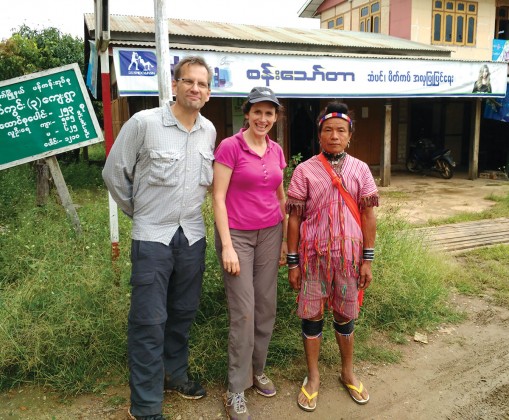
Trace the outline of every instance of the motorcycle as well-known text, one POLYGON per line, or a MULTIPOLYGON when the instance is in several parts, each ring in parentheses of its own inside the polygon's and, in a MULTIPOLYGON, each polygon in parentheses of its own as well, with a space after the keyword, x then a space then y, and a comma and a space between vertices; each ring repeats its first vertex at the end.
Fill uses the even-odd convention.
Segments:
POLYGON ((456 165, 449 149, 437 149, 431 140, 426 138, 422 138, 410 145, 410 151, 406 163, 407 170, 413 173, 421 172, 424 170, 430 170, 439 172, 440 176, 445 179, 449 179, 453 177, 453 169, 456 165))

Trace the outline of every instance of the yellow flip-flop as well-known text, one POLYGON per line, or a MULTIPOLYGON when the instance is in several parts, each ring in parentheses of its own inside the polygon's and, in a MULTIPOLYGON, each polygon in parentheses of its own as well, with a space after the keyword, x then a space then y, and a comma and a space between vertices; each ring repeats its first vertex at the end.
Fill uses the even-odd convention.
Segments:
POLYGON ((317 391, 310 395, 307 391, 306 392, 305 386, 309 380, 306 376, 301 387, 301 392, 306 396, 307 400, 308 400, 306 404, 302 404, 298 399, 297 402, 300 408, 304 410, 304 411, 311 412, 315 410, 317 405, 316 400, 316 399, 318 395, 318 391, 317 391), (311 401, 315 398, 315 402, 314 406, 311 406, 311 401))
POLYGON ((366 399, 362 398, 362 392, 364 389, 362 382, 360 382, 359 387, 357 387, 351 384, 349 384, 343 381, 341 377, 340 376, 340 381, 344 387, 345 387, 349 394, 352 399, 357 403, 361 405, 362 405, 366 404, 369 400, 369 394, 366 399), (361 399, 356 398, 352 392, 351 391, 351 390, 356 391, 361 397, 361 399))

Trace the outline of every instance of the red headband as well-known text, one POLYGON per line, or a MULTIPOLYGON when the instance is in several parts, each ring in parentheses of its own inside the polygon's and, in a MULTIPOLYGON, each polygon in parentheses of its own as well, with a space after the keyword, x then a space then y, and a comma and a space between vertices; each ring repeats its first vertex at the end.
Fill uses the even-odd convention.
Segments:
POLYGON ((347 115, 342 113, 334 112, 327 114, 322 117, 319 122, 319 126, 321 126, 324 121, 330 118, 337 117, 337 118, 341 118, 347 121, 350 125, 351 128, 352 126, 352 122, 351 118, 347 115))

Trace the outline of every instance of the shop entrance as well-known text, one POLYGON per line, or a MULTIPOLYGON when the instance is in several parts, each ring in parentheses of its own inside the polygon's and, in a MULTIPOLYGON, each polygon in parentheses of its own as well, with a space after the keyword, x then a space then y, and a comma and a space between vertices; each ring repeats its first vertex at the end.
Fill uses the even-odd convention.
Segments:
POLYGON ((288 111, 289 131, 289 145, 288 158, 301 153, 303 161, 318 153, 318 142, 316 124, 316 119, 320 111, 320 99, 294 99, 289 101, 288 111))

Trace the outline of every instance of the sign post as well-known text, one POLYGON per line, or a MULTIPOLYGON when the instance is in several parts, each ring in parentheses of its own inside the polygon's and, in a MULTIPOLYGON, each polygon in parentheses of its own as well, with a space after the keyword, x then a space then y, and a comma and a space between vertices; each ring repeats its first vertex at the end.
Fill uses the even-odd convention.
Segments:
POLYGON ((102 133, 91 103, 78 65, 74 63, 69 65, 0 82, 0 170, 44 158, 48 164, 62 202, 77 233, 81 233, 78 217, 55 157, 57 154, 103 141, 102 133))
POLYGON ((77 234, 80 235, 82 234, 81 227, 78 215, 74 206, 70 195, 56 158, 54 155, 45 159, 50 171, 62 203, 62 205, 70 219, 74 229, 77 234))
POLYGON ((87 92, 78 65, 72 64, 63 67, 36 73, 0 82, 0 170, 51 156, 95 143, 103 141, 102 133, 87 92))

